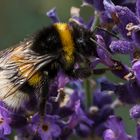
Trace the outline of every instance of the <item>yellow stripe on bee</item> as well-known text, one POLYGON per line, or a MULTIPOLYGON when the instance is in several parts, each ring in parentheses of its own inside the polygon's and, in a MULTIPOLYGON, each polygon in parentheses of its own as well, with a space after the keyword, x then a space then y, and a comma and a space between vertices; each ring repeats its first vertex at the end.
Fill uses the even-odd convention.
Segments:
POLYGON ((29 85, 34 86, 38 85, 41 81, 42 77, 42 76, 40 72, 35 72, 37 73, 33 74, 34 68, 32 65, 28 64, 24 64, 24 65, 19 66, 19 71, 18 71, 21 76, 28 79, 28 81, 29 85))
POLYGON ((32 67, 33 68, 29 67, 28 69, 26 65, 27 65, 26 63, 25 67, 24 65, 19 67, 19 71, 23 77, 28 79, 28 81, 29 85, 34 86, 38 85, 41 81, 42 77, 41 73, 39 72, 37 72, 31 76, 32 72, 34 68, 32 67))
POLYGON ((39 72, 35 74, 34 74, 28 81, 31 86, 35 86, 41 82, 42 77, 40 73, 39 72))
POLYGON ((63 23, 57 23, 53 25, 56 27, 56 28, 60 36, 61 40, 64 53, 65 61, 66 59, 67 64, 69 64, 69 65, 73 63, 74 59, 74 44, 73 39, 71 33, 71 31, 68 25, 69 24, 63 23))
MULTIPOLYGON (((31 62, 22 55, 20 55, 22 54, 18 52, 22 51, 24 50, 20 50, 20 46, 19 48, 15 48, 14 52, 16 53, 11 56, 10 60, 16 64, 18 68, 18 72, 20 76, 26 79, 27 79, 27 80, 29 84, 29 85, 34 86, 38 85, 41 81, 42 80, 42 76, 40 72, 36 72, 35 74, 35 69, 34 64, 35 63, 31 62)), ((22 46, 21 48, 23 48, 22 46)))

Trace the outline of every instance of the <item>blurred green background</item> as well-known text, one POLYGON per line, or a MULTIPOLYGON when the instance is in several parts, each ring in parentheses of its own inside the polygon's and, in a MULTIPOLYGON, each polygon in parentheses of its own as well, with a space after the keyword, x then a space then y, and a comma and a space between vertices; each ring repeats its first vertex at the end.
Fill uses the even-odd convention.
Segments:
MULTIPOLYGON (((70 10, 71 6, 75 6, 80 7, 81 3, 82 5, 82 0, 10 0, 0 0, 0 49, 5 48, 12 45, 17 43, 30 35, 34 32, 41 28, 50 24, 50 19, 46 16, 46 12, 55 6, 61 21, 66 22, 67 22, 70 16, 70 10)), ((82 8, 89 12, 92 11, 91 8, 82 8)), ((87 12, 82 12, 82 14, 86 19, 87 12)))
MULTIPOLYGON (((70 8, 73 6, 78 7, 82 4, 82 0, 0 0, 0 51, 4 48, 6 48, 16 44, 32 34, 41 28, 50 24, 51 20, 46 16, 46 12, 51 9, 51 8, 56 7, 56 8, 58 15, 62 22, 67 22, 70 17, 70 8)), ((127 121, 126 126, 129 133, 134 133, 134 122, 133 124, 129 117, 128 111, 129 110, 121 108, 123 109, 117 109, 116 112, 122 116, 124 116, 126 123, 127 121)), ((92 9, 88 7, 85 7, 81 9, 81 14, 85 19, 86 21, 92 14, 92 9)), ((112 79, 112 77, 109 78, 112 79)))

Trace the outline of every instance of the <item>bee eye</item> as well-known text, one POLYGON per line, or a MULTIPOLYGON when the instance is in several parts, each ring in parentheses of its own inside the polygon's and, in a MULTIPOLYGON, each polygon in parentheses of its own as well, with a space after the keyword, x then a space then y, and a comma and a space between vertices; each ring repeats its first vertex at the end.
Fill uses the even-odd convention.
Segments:
POLYGON ((77 42, 80 44, 84 43, 84 42, 83 38, 79 38, 78 40, 77 38, 77 42))
POLYGON ((86 44, 86 40, 82 37, 81 37, 76 40, 77 44, 81 46, 85 46, 86 44))

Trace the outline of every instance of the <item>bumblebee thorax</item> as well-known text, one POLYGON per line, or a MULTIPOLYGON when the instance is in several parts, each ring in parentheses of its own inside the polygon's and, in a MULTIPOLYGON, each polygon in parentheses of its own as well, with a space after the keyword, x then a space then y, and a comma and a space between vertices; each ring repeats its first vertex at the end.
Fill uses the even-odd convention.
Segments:
POLYGON ((54 24, 54 25, 59 34, 61 40, 63 52, 64 60, 65 60, 67 65, 69 65, 73 64, 74 60, 74 50, 75 50, 74 46, 74 42, 72 36, 72 32, 68 24, 64 23, 58 23, 54 24))

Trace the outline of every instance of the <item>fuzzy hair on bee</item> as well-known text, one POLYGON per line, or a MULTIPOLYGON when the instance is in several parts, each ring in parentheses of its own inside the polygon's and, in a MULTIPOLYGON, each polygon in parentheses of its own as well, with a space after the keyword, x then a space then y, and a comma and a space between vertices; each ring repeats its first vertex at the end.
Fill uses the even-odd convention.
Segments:
POLYGON ((78 56, 81 56, 86 59, 91 56, 97 56, 96 45, 91 39, 95 39, 94 33, 87 29, 81 26, 76 23, 71 23, 70 25, 66 23, 56 23, 44 28, 33 35, 31 38, 27 39, 14 47, 5 50, 0 53, 0 100, 4 102, 6 105, 14 110, 18 110, 20 108, 24 108, 24 105, 34 98, 37 100, 39 110, 42 110, 42 113, 46 102, 46 98, 49 87, 50 82, 54 79, 59 71, 62 70, 67 76, 72 77, 80 78, 80 74, 78 69, 74 71, 74 65, 76 64, 78 56))

